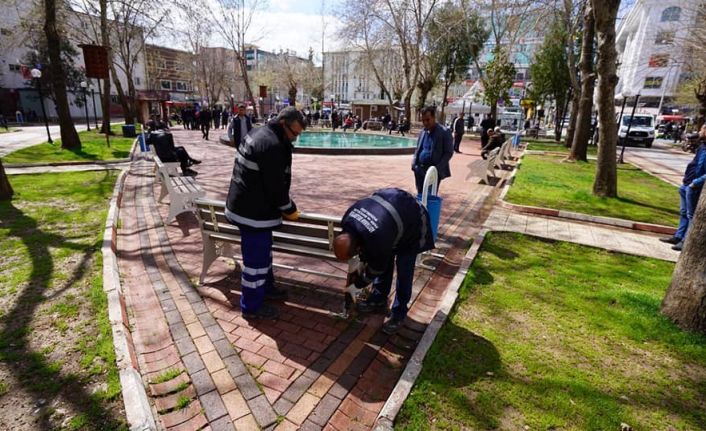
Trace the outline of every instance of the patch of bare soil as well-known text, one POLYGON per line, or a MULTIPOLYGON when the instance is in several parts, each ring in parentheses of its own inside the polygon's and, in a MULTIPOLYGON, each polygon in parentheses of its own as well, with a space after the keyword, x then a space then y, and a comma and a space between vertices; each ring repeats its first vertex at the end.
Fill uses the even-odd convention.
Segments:
POLYGON ((47 430, 99 430, 126 429, 124 406, 119 391, 109 388, 107 363, 98 353, 101 337, 95 311, 89 299, 91 284, 101 270, 93 255, 80 252, 71 253, 67 258, 54 260, 51 282, 33 272, 36 279, 19 286, 16 293, 1 298, 5 321, 1 323, 0 346, 0 430, 24 431, 47 430), (112 399, 105 394, 112 390, 112 399))

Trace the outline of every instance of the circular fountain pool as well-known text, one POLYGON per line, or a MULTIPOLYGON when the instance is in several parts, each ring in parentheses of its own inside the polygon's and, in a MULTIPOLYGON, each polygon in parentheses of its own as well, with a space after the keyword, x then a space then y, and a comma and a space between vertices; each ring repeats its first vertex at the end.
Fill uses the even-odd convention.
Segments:
POLYGON ((351 154, 410 154, 414 152, 416 145, 416 140, 409 138, 397 136, 361 133, 319 132, 304 132, 295 143, 295 152, 306 153, 351 154))
MULTIPOLYGON (((307 131, 300 135, 294 145, 294 153, 317 154, 362 155, 380 155, 413 154, 416 147, 416 139, 405 137, 390 135, 362 133, 354 133, 307 131)), ((223 136, 220 141, 225 144, 229 144, 227 137, 223 136)))

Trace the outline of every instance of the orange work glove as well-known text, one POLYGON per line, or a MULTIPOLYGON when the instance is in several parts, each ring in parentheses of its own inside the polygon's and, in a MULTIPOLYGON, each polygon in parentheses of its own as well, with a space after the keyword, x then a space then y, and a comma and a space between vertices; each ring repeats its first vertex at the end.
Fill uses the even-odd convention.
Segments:
POLYGON ((284 213, 282 214, 283 218, 289 221, 295 221, 299 219, 300 215, 300 211, 298 210, 297 210, 292 213, 286 214, 284 213))

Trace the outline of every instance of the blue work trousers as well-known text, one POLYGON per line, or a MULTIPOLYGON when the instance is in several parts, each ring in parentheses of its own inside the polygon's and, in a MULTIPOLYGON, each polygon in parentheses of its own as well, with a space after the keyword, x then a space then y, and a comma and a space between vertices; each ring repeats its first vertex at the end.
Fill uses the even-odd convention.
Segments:
POLYGON ((679 187, 680 201, 680 221, 676 233, 673 235, 681 240, 685 240, 688 230, 689 225, 693 218, 701 191, 701 188, 693 189, 687 185, 682 185, 679 187))
POLYGON ((395 263, 397 270, 396 295, 391 311, 393 318, 401 320, 406 317, 408 310, 408 304, 411 298, 416 257, 417 253, 399 253, 391 258, 383 274, 373 280, 373 289, 370 300, 374 302, 378 302, 387 301, 391 288, 395 263))
POLYGON ((241 245, 243 260, 241 279, 241 294, 240 305, 243 313, 254 313, 262 305, 266 291, 274 288, 274 280, 272 268, 272 230, 257 230, 239 226, 241 234, 241 245))

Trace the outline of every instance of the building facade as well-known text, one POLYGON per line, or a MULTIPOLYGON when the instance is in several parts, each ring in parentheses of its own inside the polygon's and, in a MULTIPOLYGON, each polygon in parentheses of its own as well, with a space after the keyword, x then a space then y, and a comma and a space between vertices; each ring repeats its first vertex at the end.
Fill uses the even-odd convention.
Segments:
POLYGON ((640 95, 640 111, 658 115, 664 113, 671 114, 679 111, 679 107, 673 105, 672 99, 680 82, 685 78, 683 67, 687 60, 685 45, 688 40, 689 33, 697 24, 698 9, 704 5, 703 0, 637 0, 628 14, 619 26, 616 43, 619 58, 618 83, 616 90, 616 102, 620 102, 623 98, 640 95))
MULTIPOLYGON (((38 91, 33 87, 31 78, 27 71, 39 65, 24 64, 32 48, 32 37, 27 35, 23 23, 31 13, 32 3, 18 3, 13 7, 4 8, 0 18, 0 112, 11 118, 15 118, 15 111, 22 111, 26 120, 29 116, 39 120, 42 112, 38 91)), ((87 34, 90 30, 90 23, 98 18, 74 11, 62 15, 68 20, 66 27, 74 29, 68 33, 70 42, 78 53, 74 58, 75 65, 81 68, 84 64, 82 51, 79 45, 90 41, 87 34)), ((86 79, 88 88, 87 101, 89 116, 93 121, 94 116, 101 117, 102 113, 97 79, 86 79), (92 97, 90 89, 94 89, 92 97)), ((86 118, 84 106, 75 100, 82 97, 80 89, 77 93, 67 91, 71 116, 79 120, 86 118)), ((134 67, 133 83, 137 91, 145 89, 145 69, 144 56, 140 56, 134 67)), ((122 108, 118 103, 117 89, 111 80, 111 115, 123 115, 122 108)), ((51 99, 45 97, 44 102, 47 116, 50 120, 57 118, 56 108, 51 99)), ((120 67, 115 67, 123 89, 127 90, 127 79, 120 67)), ((134 41, 136 50, 145 42, 140 36, 134 41)))

